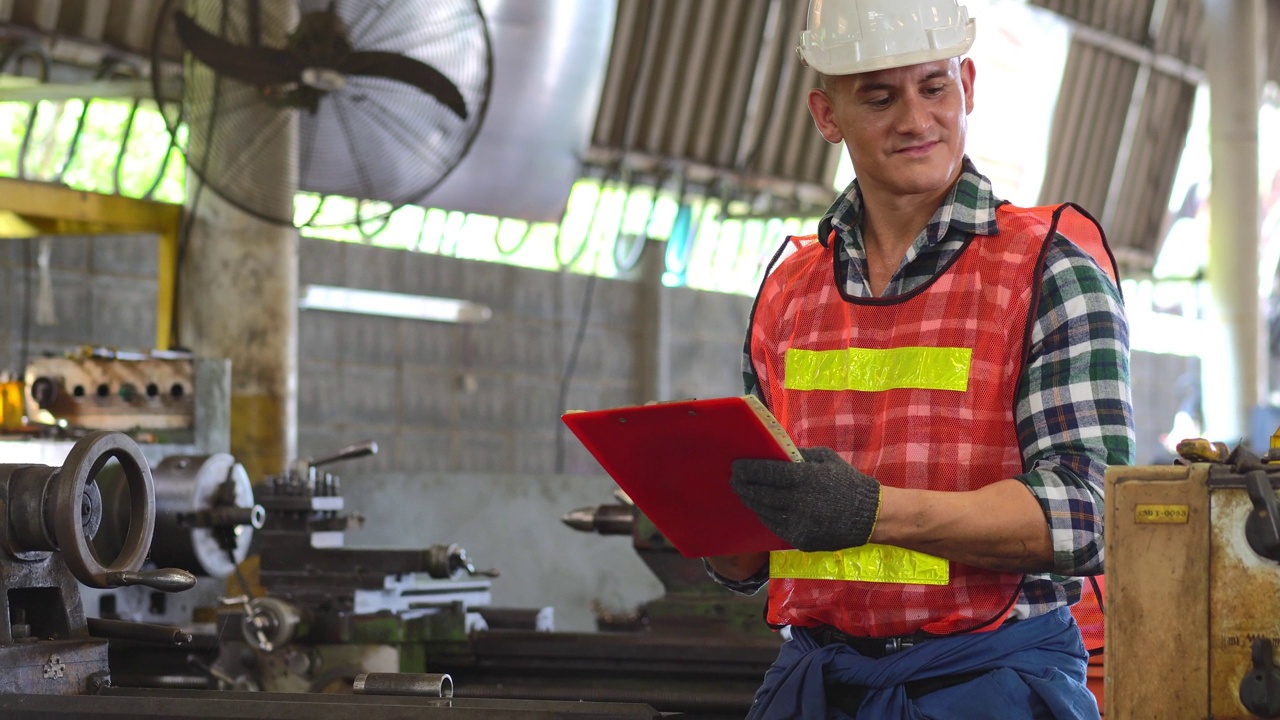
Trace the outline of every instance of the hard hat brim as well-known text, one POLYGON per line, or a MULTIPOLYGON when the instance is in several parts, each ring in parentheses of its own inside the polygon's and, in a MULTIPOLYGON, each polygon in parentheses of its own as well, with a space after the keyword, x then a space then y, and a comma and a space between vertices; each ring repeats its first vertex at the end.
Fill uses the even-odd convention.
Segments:
MULTIPOLYGON (((961 56, 968 52, 974 42, 976 34, 976 22, 971 18, 967 23, 965 29, 965 38, 960 44, 943 48, 930 49, 866 59, 851 59, 845 62, 823 62, 814 57, 810 49, 803 45, 797 49, 804 63, 824 75, 833 76, 858 74, 928 63, 961 56)), ((823 53, 829 60, 831 53, 828 51, 823 53)))

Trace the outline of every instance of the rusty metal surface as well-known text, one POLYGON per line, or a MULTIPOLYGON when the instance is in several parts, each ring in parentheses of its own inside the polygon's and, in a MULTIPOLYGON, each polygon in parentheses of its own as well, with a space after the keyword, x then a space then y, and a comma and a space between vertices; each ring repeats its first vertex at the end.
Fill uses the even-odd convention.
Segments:
MULTIPOLYGON (((37 695, 73 695, 87 693, 90 679, 95 676, 103 677, 107 674, 108 645, 106 640, 80 639, 76 640, 48 640, 0 645, 0 696, 17 693, 37 695)), ((0 717, 9 717, 0 712, 0 717)))
POLYGON ((1188 438, 1178 442, 1176 448, 1178 455, 1189 462, 1207 462, 1220 463, 1225 461, 1229 454, 1229 448, 1223 442, 1212 442, 1203 438, 1188 438))
POLYGON ((1113 467, 1107 470, 1105 493, 1106 592, 1104 684, 1105 717, 1109 720, 1151 720, 1169 718, 1206 718, 1208 707, 1208 495, 1205 484, 1210 466, 1199 464, 1190 466, 1113 467), (1186 522, 1144 522, 1150 519, 1164 519, 1167 509, 1169 518, 1186 522))
POLYGON ((35 417, 43 410, 75 427, 104 430, 161 429, 190 429, 194 413, 193 363, 190 359, 132 359, 86 358, 41 358, 33 360, 25 370, 26 406, 28 416, 35 417))
POLYGON ((1216 718, 1253 717, 1240 702, 1240 682, 1252 669, 1251 648, 1253 639, 1267 638, 1280 645, 1280 564, 1260 557, 1250 546, 1245 535, 1245 522, 1254 506, 1244 488, 1213 488, 1210 492, 1211 507, 1209 617, 1210 715, 1216 718))

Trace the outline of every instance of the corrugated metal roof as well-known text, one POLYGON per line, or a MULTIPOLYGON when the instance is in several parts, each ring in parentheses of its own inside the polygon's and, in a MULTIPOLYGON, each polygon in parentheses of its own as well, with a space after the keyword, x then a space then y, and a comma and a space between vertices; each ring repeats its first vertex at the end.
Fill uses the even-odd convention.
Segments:
POLYGON ((595 161, 609 164, 625 156, 627 164, 667 171, 687 171, 693 181, 714 182, 784 195, 797 193, 823 205, 830 201, 830 184, 840 148, 829 144, 813 129, 804 96, 816 83, 816 74, 799 63, 793 48, 805 22, 805 3, 778 0, 746 2, 739 0, 619 0, 611 57, 592 141, 595 161))
MULTIPOLYGON (((0 0, 0 21, 19 28, 24 27, 65 39, 84 41, 145 58, 150 58, 153 33, 160 13, 165 4, 163 0, 0 0)), ((166 58, 180 57, 180 48, 175 42, 159 49, 166 58)), ((170 13, 179 5, 171 3, 170 13)))
POLYGON ((1197 86, 1202 79, 1205 49, 1202 0, 1032 0, 1032 4, 1060 13, 1075 24, 1054 121, 1041 201, 1076 200, 1100 218, 1121 264, 1130 272, 1150 270, 1162 240, 1170 193, 1189 125, 1197 86))

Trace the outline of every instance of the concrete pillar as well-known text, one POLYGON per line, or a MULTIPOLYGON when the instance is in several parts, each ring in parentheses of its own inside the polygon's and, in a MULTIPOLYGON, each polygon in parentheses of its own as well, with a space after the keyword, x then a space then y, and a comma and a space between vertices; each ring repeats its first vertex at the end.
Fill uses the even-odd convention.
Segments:
MULTIPOLYGON (((202 190, 194 190, 198 180, 189 174, 188 211, 195 213, 193 227, 180 256, 178 304, 179 342, 200 357, 229 359, 231 364, 231 394, 230 449, 255 483, 281 471, 296 452, 298 234, 293 227, 266 222, 244 212, 218 196, 215 189, 245 182, 264 189, 271 216, 291 217, 293 196, 297 186, 297 123, 292 110, 236 110, 238 122, 218 124, 216 112, 211 126, 191 127, 191 133, 245 133, 245 112, 255 113, 252 125, 270 131, 271 142, 256 138, 253 156, 237 158, 234 165, 212 156, 202 172, 213 181, 202 190)), ((225 79, 219 88, 221 108, 254 107, 255 88, 225 79)), ((264 38, 278 32, 280 43, 288 20, 272 13, 263 13, 264 38)), ((214 82, 209 73, 193 73, 187 82, 214 82)))
POLYGON ((1265 22, 1263 0, 1205 0, 1207 39, 1206 67, 1210 93, 1210 130, 1211 172, 1209 261, 1210 311, 1220 336, 1211 340, 1202 365, 1202 393, 1207 438, 1233 443, 1249 435, 1251 410, 1266 398, 1266 343, 1261 321, 1258 276, 1260 233, 1258 182, 1258 120, 1261 96, 1265 22))
POLYGON ((647 402, 651 400, 670 400, 671 387, 670 310, 667 291, 662 280, 666 267, 666 242, 652 239, 645 239, 646 244, 639 265, 639 289, 636 307, 636 374, 637 402, 647 402))
POLYGON ((296 453, 297 337, 297 232, 291 227, 268 224, 239 211, 208 190, 204 192, 180 273, 179 311, 181 343, 200 357, 231 359, 231 453, 244 465, 254 483, 281 471, 296 453))

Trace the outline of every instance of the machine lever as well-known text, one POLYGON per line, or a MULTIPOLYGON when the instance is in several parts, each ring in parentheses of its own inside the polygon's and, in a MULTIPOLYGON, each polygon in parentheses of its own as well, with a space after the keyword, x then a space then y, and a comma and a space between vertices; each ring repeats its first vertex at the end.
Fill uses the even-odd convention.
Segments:
POLYGON ((1246 474, 1246 488, 1254 507, 1246 521, 1246 537, 1250 546, 1258 555, 1274 561, 1280 561, 1280 511, 1277 507, 1276 495, 1266 471, 1256 470, 1246 474))
POLYGON ((317 460, 308 460, 306 464, 313 468, 344 460, 376 454, 379 450, 376 441, 367 440, 342 448, 332 455, 317 460))
POLYGON ((1273 646, 1271 640, 1266 638, 1255 638, 1252 644, 1252 668, 1241 681, 1239 695, 1241 702, 1245 709, 1256 717, 1267 718, 1280 717, 1280 674, 1274 664, 1273 646))
POLYGON ((195 575, 187 571, 173 568, 164 568, 155 570, 141 571, 116 571, 107 573, 106 577, 111 587, 141 585, 165 592, 178 592, 187 590, 194 586, 196 581, 195 575))
POLYGON ((173 626, 88 617, 86 620, 89 633, 95 637, 126 640, 164 645, 175 645, 179 646, 192 644, 193 635, 181 628, 173 626))

